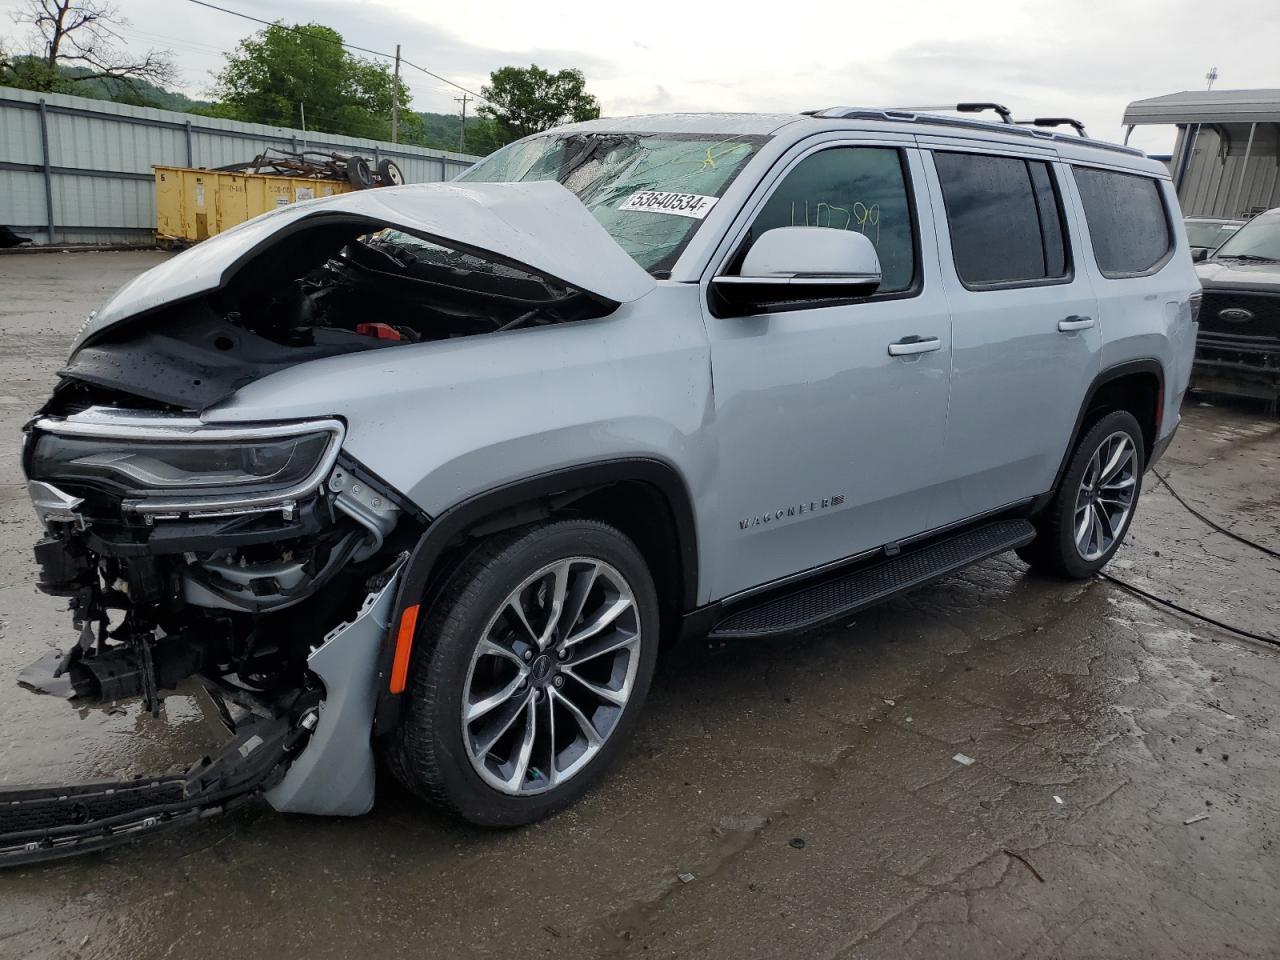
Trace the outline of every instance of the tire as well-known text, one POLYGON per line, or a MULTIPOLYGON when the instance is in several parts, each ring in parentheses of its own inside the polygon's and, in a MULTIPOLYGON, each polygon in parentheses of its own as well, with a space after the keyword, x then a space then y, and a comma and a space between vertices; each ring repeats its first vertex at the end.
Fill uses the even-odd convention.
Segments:
POLYGON ((364 158, 357 156, 351 156, 347 161, 347 180, 354 189, 365 189, 373 186, 373 175, 368 163, 364 158))
POLYGON ((379 186, 397 186, 406 183, 399 166, 389 159, 382 159, 377 166, 377 173, 379 186))
POLYGON ((404 718, 383 749, 393 774, 412 792, 436 808, 483 827, 513 827, 537 821, 576 800, 601 778, 631 735, 653 676, 658 648, 659 606, 652 578, 640 552, 619 530, 595 520, 573 519, 545 523, 487 538, 463 560, 429 602, 429 615, 418 628, 409 668, 404 718), (544 650, 538 645, 561 571, 565 571, 562 615, 544 650), (575 642, 595 622, 609 624, 597 633, 575 642), (484 711, 468 723, 463 710, 484 711), (580 596, 580 614, 567 623, 580 596), (586 723, 601 742, 592 744, 586 723), (519 602, 523 621, 509 603, 519 602))
POLYGON ((1139 500, 1144 466, 1144 442, 1141 428, 1132 414, 1124 410, 1111 412, 1096 422, 1077 443, 1063 477, 1050 503, 1036 520, 1037 538, 1016 553, 1036 571, 1070 579, 1083 579, 1093 576, 1106 565, 1122 543, 1132 520, 1139 500), (1113 458, 1117 461, 1110 476, 1103 472, 1113 458))

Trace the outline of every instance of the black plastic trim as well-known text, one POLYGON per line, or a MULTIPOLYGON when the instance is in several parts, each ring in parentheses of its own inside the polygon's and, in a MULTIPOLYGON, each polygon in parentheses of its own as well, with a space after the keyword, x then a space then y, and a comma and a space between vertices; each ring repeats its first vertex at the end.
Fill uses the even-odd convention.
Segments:
POLYGON ((847 577, 874 566, 891 557, 924 549, 948 539, 1006 519, 1023 519, 1032 515, 1037 498, 1025 498, 1001 507, 906 538, 893 545, 899 552, 893 553, 884 545, 738 592, 689 611, 682 619, 679 635, 681 641, 694 641, 706 638, 717 624, 741 610, 765 604, 829 580, 847 577))
MULTIPOLYGON (((1099 389, 1106 384, 1126 376, 1141 373, 1152 373, 1157 377, 1159 388, 1159 397, 1163 398, 1165 379, 1163 367, 1154 357, 1123 362, 1101 371, 1095 378, 1088 390, 1078 412, 1070 441, 1065 449, 1052 486, 1049 491, 1037 498, 1033 508, 1037 510, 1043 507, 1057 489, 1066 470, 1072 453, 1082 433, 1086 415, 1099 389)), ((1150 466, 1150 457, 1146 466, 1150 466)))
MULTIPOLYGON (((680 611, 692 610, 697 604, 698 554, 692 501, 687 486, 674 467, 662 461, 646 458, 621 458, 562 469, 516 481, 476 495, 445 510, 431 522, 413 550, 402 575, 388 631, 384 636, 379 658, 379 691, 375 719, 375 737, 391 732, 399 722, 402 697, 388 690, 397 629, 405 609, 423 598, 447 546, 468 529, 501 511, 570 491, 598 488, 621 482, 641 482, 655 487, 669 505, 675 524, 681 571, 680 611)), ((419 616, 419 632, 427 617, 419 616)))
POLYGON ((794 590, 787 591, 771 599, 747 605, 723 618, 712 630, 711 637, 716 640, 787 636, 807 631, 967 567, 989 557, 1028 544, 1036 535, 1034 527, 1025 519, 1009 519, 971 526, 968 530, 935 539, 915 549, 892 553, 865 567, 794 590))

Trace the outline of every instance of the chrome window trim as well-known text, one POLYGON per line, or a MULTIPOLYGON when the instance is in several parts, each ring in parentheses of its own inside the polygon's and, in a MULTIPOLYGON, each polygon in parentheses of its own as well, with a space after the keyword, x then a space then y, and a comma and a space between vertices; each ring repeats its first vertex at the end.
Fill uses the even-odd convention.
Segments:
POLYGON ((880 278, 876 274, 841 274, 839 275, 793 275, 759 276, 724 275, 712 278, 712 284, 736 285, 797 286, 846 286, 861 283, 869 283, 880 278))
POLYGON ((258 511, 292 503, 315 492, 334 468, 345 436, 345 424, 334 418, 283 422, 212 425, 190 416, 93 407, 67 418, 43 417, 33 423, 33 430, 67 436, 144 441, 241 442, 324 432, 330 433, 330 440, 316 468, 302 481, 288 488, 243 495, 216 494, 177 496, 151 496, 123 501, 123 508, 139 514, 149 515, 191 512, 227 514, 258 511))

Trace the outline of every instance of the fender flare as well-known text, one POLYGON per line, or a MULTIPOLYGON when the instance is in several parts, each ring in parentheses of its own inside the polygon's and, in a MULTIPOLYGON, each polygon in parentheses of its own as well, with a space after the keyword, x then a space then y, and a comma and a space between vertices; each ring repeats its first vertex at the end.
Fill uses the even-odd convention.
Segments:
POLYGON ((1050 490, 1037 499, 1032 508, 1033 512, 1043 507, 1057 490, 1071 458, 1072 453, 1083 431, 1086 416, 1099 390, 1108 383, 1132 374, 1147 373, 1154 374, 1158 382, 1157 425, 1160 419, 1164 393, 1165 377, 1163 365, 1156 358, 1143 358, 1118 363, 1099 372, 1089 386, 1078 412, 1069 442, 1064 451, 1050 490))
POLYGON ((688 487, 673 465, 653 458, 620 458, 565 468, 511 482, 472 496, 450 507, 431 520, 412 551, 402 573, 388 630, 383 636, 378 661, 378 693, 373 736, 382 737, 398 725, 402 710, 402 695, 390 689, 400 630, 409 630, 411 644, 417 632, 416 615, 405 625, 405 613, 420 602, 447 546, 468 529, 502 511, 571 491, 596 489, 620 482, 638 482, 653 486, 669 506, 674 524, 681 570, 680 612, 692 610, 697 604, 698 552, 692 500, 688 487))

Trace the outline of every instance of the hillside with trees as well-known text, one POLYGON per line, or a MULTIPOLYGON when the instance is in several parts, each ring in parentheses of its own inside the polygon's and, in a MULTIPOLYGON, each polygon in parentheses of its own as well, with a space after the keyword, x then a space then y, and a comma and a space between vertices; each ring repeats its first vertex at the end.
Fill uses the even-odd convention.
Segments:
POLYGON ((340 33, 320 23, 272 24, 241 40, 216 74, 210 100, 196 100, 171 89, 177 75, 171 52, 153 49, 141 54, 120 49, 116 27, 128 24, 115 5, 104 0, 28 0, 14 21, 29 28, 25 48, 0 38, 0 85, 76 95, 243 121, 299 128, 364 138, 390 140, 392 105, 399 103, 398 140, 403 143, 483 155, 515 139, 566 122, 599 117, 600 107, 580 70, 506 66, 493 71, 464 127, 461 115, 413 111, 411 94, 403 78, 397 79, 390 63, 359 57, 348 50, 340 33))

